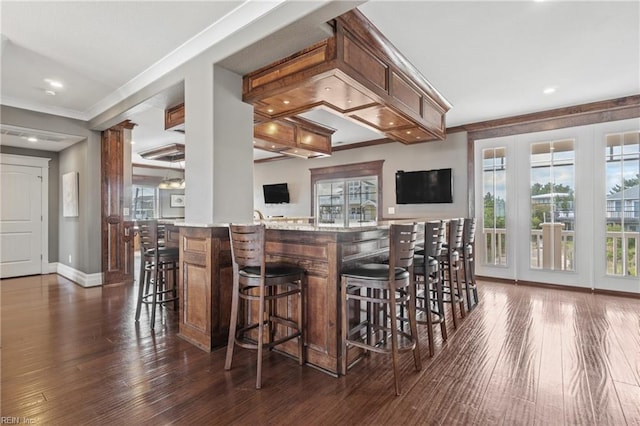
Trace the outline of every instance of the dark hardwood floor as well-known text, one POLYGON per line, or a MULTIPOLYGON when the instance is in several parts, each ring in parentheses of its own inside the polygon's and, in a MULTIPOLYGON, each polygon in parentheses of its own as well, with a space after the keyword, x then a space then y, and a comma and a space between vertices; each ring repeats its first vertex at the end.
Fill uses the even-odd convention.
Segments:
POLYGON ((1 416, 31 420, 35 424, 289 424, 294 425, 395 424, 535 424, 640 425, 640 300, 620 297, 486 282, 480 282, 481 303, 444 344, 438 339, 435 357, 428 358, 426 330, 421 326, 423 370, 416 373, 410 353, 402 356, 402 396, 394 396, 388 358, 374 354, 353 367, 346 377, 335 378, 309 367, 299 367, 295 361, 273 352, 265 356, 262 390, 255 390, 255 352, 237 349, 232 371, 223 371, 225 348, 208 354, 177 337, 177 322, 172 312, 163 313, 154 333, 148 329, 148 313, 144 311, 139 325, 134 322, 135 287, 120 286, 84 289, 57 275, 49 275, 1 280, 1 416))

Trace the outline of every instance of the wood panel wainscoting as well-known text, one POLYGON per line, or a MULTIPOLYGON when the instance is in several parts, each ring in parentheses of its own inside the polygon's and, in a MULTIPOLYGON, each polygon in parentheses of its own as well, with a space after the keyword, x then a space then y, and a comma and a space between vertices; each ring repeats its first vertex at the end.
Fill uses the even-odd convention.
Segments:
MULTIPOLYGON (((214 424, 397 425, 401 424, 532 425, 639 425, 640 417, 640 300, 614 296, 489 282, 479 281, 480 303, 460 324, 444 343, 437 332, 434 357, 423 356, 423 369, 416 373, 411 357, 400 357, 405 390, 399 398, 387 390, 392 378, 388 357, 375 354, 355 365, 346 377, 334 378, 314 368, 299 367, 294 359, 266 352, 262 390, 255 390, 255 351, 237 351, 234 370, 224 371, 225 350, 206 352, 176 336, 178 318, 170 314, 151 332, 146 315, 134 322, 136 286, 112 286, 83 288, 56 274, 2 280, 0 284, 2 333, 1 416, 19 418, 36 425, 123 424, 133 421, 143 424, 214 424)), ((426 326, 418 326, 422 354, 428 354, 426 326)))
POLYGON ((228 227, 180 227, 179 282, 180 315, 179 328, 179 336, 202 349, 209 351, 226 345, 229 326, 233 275, 228 227))

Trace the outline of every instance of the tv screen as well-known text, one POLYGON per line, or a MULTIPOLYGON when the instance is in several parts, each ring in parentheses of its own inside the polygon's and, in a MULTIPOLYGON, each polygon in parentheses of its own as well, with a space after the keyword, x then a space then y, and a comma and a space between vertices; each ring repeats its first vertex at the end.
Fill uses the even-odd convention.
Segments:
POLYGON ((289 203, 290 201, 289 193, 287 183, 279 183, 277 184, 268 184, 263 185, 263 190, 265 203, 289 203))
POLYGON ((450 168, 433 170, 405 172, 401 171, 396 172, 396 204, 402 204, 448 203, 453 203, 452 188, 452 172, 450 168))

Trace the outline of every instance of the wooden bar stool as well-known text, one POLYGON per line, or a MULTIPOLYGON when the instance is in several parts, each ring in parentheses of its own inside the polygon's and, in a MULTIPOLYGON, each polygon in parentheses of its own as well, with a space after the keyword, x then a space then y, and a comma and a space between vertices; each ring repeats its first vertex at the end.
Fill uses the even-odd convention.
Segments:
POLYGON ((464 273, 464 286, 467 302, 467 309, 470 310, 474 308, 479 302, 475 273, 474 248, 476 224, 476 218, 464 218, 463 242, 462 257, 462 261, 464 273))
POLYGON ((462 242, 464 223, 463 219, 449 219, 447 226, 447 242, 444 246, 438 259, 440 264, 441 277, 444 287, 444 302, 451 304, 452 319, 454 327, 457 329, 457 324, 456 303, 459 307, 461 317, 465 318, 464 300, 462 296, 462 286, 460 278, 462 242))
POLYGON ((434 356, 433 324, 440 324, 442 338, 445 342, 447 338, 443 293, 443 289, 438 258, 445 240, 445 221, 433 221, 424 223, 424 248, 416 251, 414 258, 414 272, 415 276, 417 321, 418 324, 427 324, 430 356, 434 356))
POLYGON ((156 306, 174 302, 174 310, 178 311, 177 276, 179 257, 179 248, 163 247, 160 242, 159 227, 157 220, 149 220, 145 221, 137 221, 139 232, 141 260, 140 265, 139 286, 135 320, 139 321, 142 304, 152 305, 150 324, 151 328, 155 327, 156 306))
POLYGON ((341 324, 342 334, 341 373, 346 376, 348 366, 348 347, 353 346, 380 353, 391 353, 392 359, 396 395, 400 395, 398 365, 398 352, 412 351, 416 369, 420 371, 421 367, 416 320, 415 295, 413 281, 413 262, 417 230, 417 224, 405 225, 391 225, 389 232, 389 264, 367 264, 347 269, 342 272, 341 287, 341 324), (409 323, 409 332, 403 330, 405 323, 409 323), (403 317, 402 312, 408 312, 408 318, 403 317), (363 312, 361 304, 366 305, 363 312))
POLYGON ((301 366, 304 362, 303 349, 303 299, 302 295, 306 277, 305 270, 295 266, 267 263, 265 251, 265 225, 237 225, 229 224, 233 266, 233 290, 229 334, 225 365, 225 370, 231 370, 234 346, 257 350, 257 370, 256 389, 261 389, 261 380, 263 347, 269 349, 293 339, 298 339, 298 361, 301 366))

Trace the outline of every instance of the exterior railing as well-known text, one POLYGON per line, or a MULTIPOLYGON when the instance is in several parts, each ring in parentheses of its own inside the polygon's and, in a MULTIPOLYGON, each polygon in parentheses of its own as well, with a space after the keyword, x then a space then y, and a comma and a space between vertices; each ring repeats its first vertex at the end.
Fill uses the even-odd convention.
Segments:
MULTIPOLYGON (((640 232, 607 231, 606 236, 606 247, 607 275, 632 276, 638 276, 640 263, 640 232)), ((506 229, 484 229, 482 239, 484 243, 485 253, 484 263, 490 265, 501 265, 506 266, 507 256, 506 229)), ((548 258, 559 259, 553 265, 554 270, 574 271, 575 251, 575 235, 574 231, 561 230, 559 244, 555 244, 555 249, 559 249, 560 253, 546 253, 548 258)), ((532 268, 540 269, 544 268, 545 250, 554 250, 552 243, 545 244, 542 230, 531 230, 530 236, 531 256, 530 264, 532 268)))

